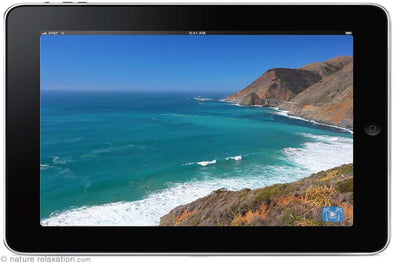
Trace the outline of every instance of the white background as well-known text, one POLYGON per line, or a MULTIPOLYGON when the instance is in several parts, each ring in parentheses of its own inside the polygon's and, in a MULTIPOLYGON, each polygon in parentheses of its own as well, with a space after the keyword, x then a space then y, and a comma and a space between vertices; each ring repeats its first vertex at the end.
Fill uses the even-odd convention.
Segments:
MULTIPOLYGON (((399 213, 400 193, 398 190, 400 187, 398 176, 400 172, 400 138, 397 136, 400 131, 400 121, 397 119, 400 114, 400 93, 398 89, 400 82, 400 75, 398 71, 400 70, 400 54, 398 50, 400 34, 399 28, 400 22, 400 0, 375 0, 375 2, 385 7, 389 12, 391 17, 392 33, 392 100, 393 104, 392 111, 392 159, 393 163, 392 170, 392 193, 391 241, 387 249, 383 252, 374 256, 275 256, 253 257, 234 256, 230 257, 190 257, 186 256, 162 257, 114 256, 91 257, 91 263, 172 263, 176 264, 183 263, 234 263, 232 264, 249 262, 254 263, 305 263, 309 264, 316 263, 321 264, 336 263, 400 263, 400 220, 399 213)), ((10 263, 10 258, 18 256, 11 252, 0 241, 0 261, 7 259, 6 263, 10 263)), ((1 0, 0 5, 1 5, 0 12, 4 13, 9 6, 16 4, 18 0, 1 0)), ((4 152, 3 141, 0 141, 1 147, 0 155, 1 175, 4 178, 4 152)), ((203 1, 199 0, 195 1, 184 1, 174 0, 175 3, 199 2, 227 2, 240 2, 244 3, 246 1, 228 1, 224 0, 214 1, 203 1)), ((0 93, 1 100, 0 117, 4 118, 4 92, 0 93)), ((1 214, 4 212, 3 189, 1 185, 0 205, 0 210, 1 214)), ((4 237, 3 220, 4 215, 1 215, 0 222, 1 237, 4 237)), ((142 2, 149 2, 166 3, 171 2, 162 0, 154 1, 144 1, 136 0, 137 3, 142 2)), ((1 127, 2 139, 4 136, 4 119, 0 121, 1 127)), ((252 3, 266 3, 275 1, 261 1, 253 0, 252 3)), ((188 238, 188 241, 182 241, 182 243, 190 243, 190 240, 195 238, 188 238)), ((3 43, 4 32, 1 33, 1 43, 3 43)), ((112 1, 88 1, 86 2, 110 2, 112 1)), ((291 3, 303 1, 290 0, 291 3)), ((298 243, 304 243, 300 237, 298 243)), ((351 1, 354 3, 363 1, 351 1)), ((3 186, 3 178, 0 181, 3 186)), ((132 239, 140 239, 133 236, 132 239)), ((222 243, 224 238, 220 238, 222 243)), ((321 0, 320 2, 329 2, 321 0)), ((337 18, 340 19, 340 13, 337 18)))

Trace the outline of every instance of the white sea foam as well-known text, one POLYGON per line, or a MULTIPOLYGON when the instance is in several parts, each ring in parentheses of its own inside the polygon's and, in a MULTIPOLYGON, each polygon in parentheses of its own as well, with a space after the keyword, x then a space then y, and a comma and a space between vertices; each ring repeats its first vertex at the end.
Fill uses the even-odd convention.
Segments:
MULTIPOLYGON (((186 166, 196 164, 203 166, 206 166, 211 164, 215 164, 217 163, 217 159, 213 159, 215 160, 208 161, 192 162, 190 162, 182 165, 186 166)), ((237 161, 242 160, 242 156, 240 155, 236 156, 234 156, 225 158, 225 160, 235 160, 237 161)))
POLYGON ((269 177, 266 169, 264 175, 260 168, 250 168, 248 171, 252 177, 246 179, 242 178, 218 179, 209 179, 201 181, 194 181, 176 184, 164 190, 152 193, 147 198, 137 201, 129 202, 121 201, 123 202, 110 203, 96 206, 76 208, 64 211, 53 212, 50 217, 41 221, 42 226, 152 226, 159 225, 160 217, 166 214, 175 207, 179 205, 186 204, 209 194, 213 191, 222 188, 226 188, 230 190, 239 190, 245 188, 250 188, 252 189, 279 182, 286 182, 294 180, 282 173, 289 170, 291 168, 276 167, 278 177, 274 178, 269 177), (258 172, 251 174, 252 169, 258 172))
POLYGON ((226 160, 234 160, 239 161, 237 160, 242 160, 242 156, 240 154, 239 156, 229 157, 226 158, 226 160))
POLYGON ((282 151, 288 158, 300 167, 306 169, 311 172, 316 172, 334 167, 340 165, 353 162, 353 139, 344 137, 336 137, 321 135, 303 134, 302 135, 313 140, 306 143, 300 148, 290 148, 292 147, 284 148, 282 151))
POLYGON ((54 156, 52 160, 54 164, 65 164, 68 162, 63 158, 58 157, 60 156, 54 156))
POLYGON ((196 97, 192 99, 194 99, 200 101, 209 101, 214 99, 208 98, 196 97))
POLYGON ((289 118, 296 119, 312 123, 316 125, 318 125, 330 127, 336 128, 350 133, 353 134, 353 131, 349 129, 338 126, 333 125, 329 124, 321 123, 314 120, 307 119, 297 116, 293 115, 289 115, 290 111, 285 110, 281 110, 275 107, 268 107, 276 110, 275 114, 278 115, 284 116, 289 118))
POLYGON ((195 162, 198 164, 202 166, 206 166, 211 164, 215 164, 217 162, 215 158, 214 160, 209 161, 205 161, 195 162))
MULTIPOLYGON (((248 107, 250 106, 246 106, 238 103, 230 103, 230 105, 232 105, 242 107, 248 107)), ((265 106, 261 105, 251 105, 251 107, 257 107, 261 108, 265 106)))
MULTIPOLYGON (((283 155, 282 159, 293 165, 289 166, 248 166, 243 169, 242 173, 248 177, 232 178, 214 178, 206 177, 202 180, 174 184, 166 189, 151 193, 143 200, 128 202, 124 201, 88 207, 83 207, 52 213, 49 218, 42 220, 41 224, 46 226, 158 226, 160 217, 166 214, 176 206, 186 204, 209 194, 214 190, 221 188, 226 188, 230 190, 239 190, 245 188, 258 188, 277 183, 291 182, 302 178, 316 172, 351 162, 353 161, 353 142, 352 138, 322 135, 302 134, 308 141, 298 148, 289 147, 282 150, 283 155)), ((216 164, 216 159, 203 164, 216 164)))
MULTIPOLYGON (((241 104, 229 101, 228 101, 225 99, 220 99, 222 100, 218 100, 218 101, 227 103, 231 105, 242 107, 244 107, 244 105, 241 105, 241 104)), ((262 107, 261 105, 260 107, 262 107)))
POLYGON ((273 109, 276 110, 275 114, 278 115, 284 116, 287 117, 294 119, 304 120, 305 121, 310 121, 303 118, 297 116, 291 115, 289 115, 290 111, 284 110, 280 110, 277 108, 273 109))
POLYGON ((40 170, 45 170, 51 167, 53 167, 48 164, 40 164, 40 170))

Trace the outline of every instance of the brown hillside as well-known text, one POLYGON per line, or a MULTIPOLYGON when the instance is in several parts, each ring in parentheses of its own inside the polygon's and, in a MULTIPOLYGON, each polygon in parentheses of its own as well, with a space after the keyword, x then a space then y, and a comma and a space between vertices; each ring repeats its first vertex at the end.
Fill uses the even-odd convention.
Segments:
POLYGON ((277 68, 269 70, 251 84, 239 92, 226 98, 227 101, 234 102, 242 104, 248 94, 254 93, 262 99, 267 98, 283 100, 289 100, 299 93, 323 78, 318 74, 307 70, 297 69, 277 68))
POLYGON ((325 77, 335 72, 336 72, 342 68, 353 60, 352 56, 339 56, 341 57, 336 57, 328 60, 324 62, 317 62, 309 64, 299 68, 300 69, 311 71, 320 75, 323 77, 325 77))
POLYGON ((291 101, 300 105, 295 109, 290 109, 292 114, 304 117, 308 119, 319 120, 349 128, 352 128, 353 124, 353 63, 352 61, 337 72, 326 77, 322 80, 314 84, 307 89, 296 96, 291 101))

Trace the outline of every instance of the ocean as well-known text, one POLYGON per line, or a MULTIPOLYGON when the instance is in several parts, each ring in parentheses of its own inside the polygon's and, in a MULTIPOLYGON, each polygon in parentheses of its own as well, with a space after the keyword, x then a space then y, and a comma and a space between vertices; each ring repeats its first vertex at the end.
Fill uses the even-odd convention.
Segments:
POLYGON ((69 92, 41 91, 41 183, 41 225, 48 226, 152 226, 159 224, 159 219, 176 206, 188 203, 205 196, 217 189, 239 190, 245 188, 258 188, 273 184, 296 181, 313 173, 347 163, 353 162, 353 135, 349 131, 288 116, 286 112, 264 107, 244 107, 220 101, 229 94, 160 93, 152 92, 142 93, 108 92, 69 92))

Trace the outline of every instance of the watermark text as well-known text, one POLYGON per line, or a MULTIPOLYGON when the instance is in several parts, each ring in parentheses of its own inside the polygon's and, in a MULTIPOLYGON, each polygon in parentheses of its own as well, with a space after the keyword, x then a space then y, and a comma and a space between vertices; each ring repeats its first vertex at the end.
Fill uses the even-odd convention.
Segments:
POLYGON ((0 259, 1 262, 16 263, 91 263, 91 259, 90 257, 86 257, 64 256, 13 256, 2 256, 0 259))

